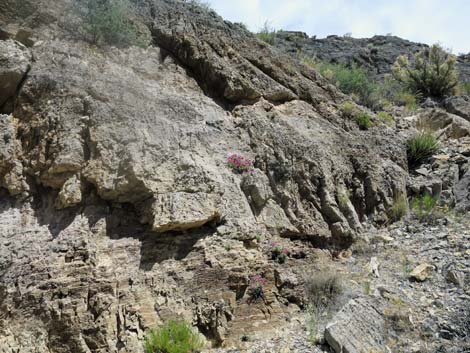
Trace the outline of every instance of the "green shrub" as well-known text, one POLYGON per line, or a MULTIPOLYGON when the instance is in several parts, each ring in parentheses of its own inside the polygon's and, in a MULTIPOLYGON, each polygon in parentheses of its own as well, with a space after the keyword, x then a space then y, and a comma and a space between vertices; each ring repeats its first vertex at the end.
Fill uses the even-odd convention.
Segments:
POLYGON ((371 118, 368 114, 364 113, 362 113, 356 116, 356 121, 358 125, 361 130, 367 130, 372 126, 372 122, 371 118))
POLYGON ((413 212, 418 218, 418 219, 422 221, 428 218, 431 218, 437 204, 437 198, 431 196, 431 195, 427 193, 420 197, 414 198, 412 202, 412 208, 413 212))
POLYGON ((380 120, 384 121, 387 125, 393 125, 394 121, 393 116, 390 114, 386 112, 379 112, 378 114, 377 112, 377 116, 380 120))
POLYGON ((399 195, 394 198, 394 201, 392 205, 388 210, 388 216, 391 222, 395 222, 400 220, 401 219, 407 214, 408 210, 408 201, 405 195, 399 195))
POLYGON ((440 46, 436 44, 419 52, 410 63, 406 56, 399 56, 393 67, 393 74, 396 79, 404 84, 405 87, 415 94, 419 94, 423 97, 440 98, 454 94, 458 81, 458 75, 456 67, 456 57, 448 53, 440 46))
POLYGON ((271 45, 274 45, 276 41, 276 35, 277 31, 272 27, 268 24, 270 23, 266 21, 264 25, 256 35, 259 39, 271 45))
POLYGON ((349 102, 345 102, 341 105, 340 109, 344 117, 351 117, 355 115, 356 111, 356 107, 353 103, 349 102))
POLYGON ((146 353, 192 353, 197 352, 204 347, 203 338, 197 333, 193 329, 187 322, 173 320, 166 323, 162 326, 149 332, 146 337, 144 345, 146 353))
POLYGON ((407 153, 408 161, 411 168, 417 166, 433 155, 439 148, 439 144, 437 140, 432 133, 423 132, 414 136, 407 141, 407 153))
POLYGON ((91 43, 96 44, 106 43, 112 45, 123 46, 140 44, 136 26, 132 22, 130 18, 133 14, 133 10, 132 6, 128 0, 84 0, 82 3, 83 17, 82 28, 86 35, 86 37, 91 43))

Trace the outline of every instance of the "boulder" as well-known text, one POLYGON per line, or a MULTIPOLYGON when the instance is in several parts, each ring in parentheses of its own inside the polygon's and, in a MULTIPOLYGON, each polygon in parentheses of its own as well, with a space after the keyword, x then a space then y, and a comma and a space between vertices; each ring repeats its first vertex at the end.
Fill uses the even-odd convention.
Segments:
POLYGON ((409 277, 412 280, 416 281, 423 282, 429 278, 432 274, 434 270, 434 266, 430 264, 426 263, 424 263, 417 266, 410 272, 409 277))
POLYGON ((460 116, 470 122, 470 96, 454 96, 446 99, 443 103, 446 110, 451 113, 460 116))
POLYGON ((8 40, 4 41, 0 41, 0 112, 11 112, 12 108, 12 101, 17 93, 20 85, 23 81, 31 66, 32 57, 30 52, 24 45, 12 40, 8 40))
POLYGON ((382 313, 384 309, 384 304, 379 300, 367 297, 361 297, 350 300, 333 318, 327 325, 325 331, 325 339, 329 346, 337 353, 387 352, 385 326, 386 322, 382 313))

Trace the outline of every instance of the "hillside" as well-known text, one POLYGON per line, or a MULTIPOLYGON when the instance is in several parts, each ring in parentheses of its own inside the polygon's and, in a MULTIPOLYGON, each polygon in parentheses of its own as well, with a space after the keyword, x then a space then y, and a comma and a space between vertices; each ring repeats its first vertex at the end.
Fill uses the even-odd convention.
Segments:
POLYGON ((469 348, 469 298, 470 120, 465 118, 469 100, 463 96, 449 102, 460 117, 438 107, 420 109, 407 116, 395 116, 390 124, 356 103, 315 70, 289 54, 262 41, 240 25, 225 21, 216 13, 191 1, 153 0, 138 1, 127 19, 140 40, 124 45, 93 43, 83 30, 83 2, 64 0, 10 0, 0 3, 0 283, 0 353, 143 353, 146 334, 170 320, 185 320, 204 337, 204 352, 460 352, 469 348), (417 171, 409 167, 406 141, 424 126, 439 137, 440 147, 417 171), (433 195, 447 213, 429 211, 421 219, 411 212, 400 221, 393 209, 427 192, 433 195), (374 122, 366 130, 354 116, 344 113, 345 104, 374 122))

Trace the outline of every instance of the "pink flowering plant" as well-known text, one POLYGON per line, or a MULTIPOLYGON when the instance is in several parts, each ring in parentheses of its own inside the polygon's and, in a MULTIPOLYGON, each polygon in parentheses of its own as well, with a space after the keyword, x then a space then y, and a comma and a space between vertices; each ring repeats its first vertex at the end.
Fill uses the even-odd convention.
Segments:
POLYGON ((264 286, 266 282, 265 278, 259 275, 255 275, 250 278, 249 292, 250 298, 253 302, 261 298, 264 298, 264 286))
POLYGON ((227 157, 227 163, 228 165, 231 169, 240 173, 252 173, 253 171, 253 163, 250 159, 243 156, 239 154, 232 154, 227 157))

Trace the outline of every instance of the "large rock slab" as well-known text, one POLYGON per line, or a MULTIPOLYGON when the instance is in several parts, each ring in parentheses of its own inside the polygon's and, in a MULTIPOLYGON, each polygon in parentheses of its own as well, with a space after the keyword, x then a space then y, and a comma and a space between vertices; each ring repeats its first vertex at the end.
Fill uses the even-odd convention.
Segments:
POLYGON ((349 301, 341 311, 335 315, 325 330, 325 338, 327 342, 333 349, 337 353, 353 353, 376 352, 387 352, 385 341, 385 319, 382 314, 383 308, 383 304, 375 299, 364 297, 360 297, 349 301))
POLYGON ((23 45, 12 40, 7 40, 5 41, 0 41, 0 112, 8 112, 12 110, 11 101, 14 97, 27 72, 30 70, 32 57, 30 51, 23 45), (8 101, 8 106, 5 106, 8 101))
POLYGON ((450 97, 445 100, 444 103, 446 110, 453 114, 457 115, 469 121, 470 121, 470 96, 461 96, 457 97, 450 97))

